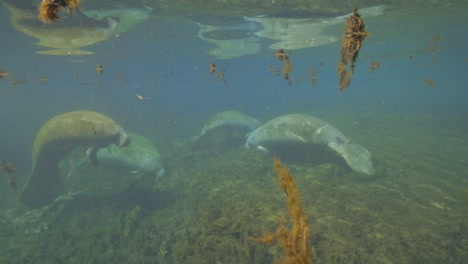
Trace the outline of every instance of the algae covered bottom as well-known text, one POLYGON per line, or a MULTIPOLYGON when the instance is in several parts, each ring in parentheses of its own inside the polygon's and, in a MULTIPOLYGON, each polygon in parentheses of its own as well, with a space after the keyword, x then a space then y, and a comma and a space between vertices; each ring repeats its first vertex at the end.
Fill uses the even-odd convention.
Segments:
MULTIPOLYGON (((168 163, 168 175, 160 178, 144 177, 136 180, 124 175, 105 175, 109 172, 82 167, 67 181, 81 188, 84 192, 58 202, 42 211, 35 211, 22 215, 14 211, 5 211, 0 231, 3 246, 0 262, 27 263, 31 258, 41 263, 100 263, 112 261, 135 263, 270 263, 281 256, 281 248, 263 246, 248 239, 275 229, 287 211, 283 193, 279 192, 270 156, 238 147, 218 154, 208 151, 194 153, 181 146, 168 163), (16 213, 18 218, 7 221, 16 213)), ((370 143, 370 149, 379 161, 375 178, 356 175, 343 164, 318 162, 310 156, 297 161, 285 161, 296 180, 305 213, 309 216, 310 242, 315 252, 314 263, 417 263, 456 262, 467 258, 468 244, 463 237, 468 228, 464 223, 468 206, 468 196, 463 173, 468 165, 462 156, 466 148, 466 124, 460 124, 460 117, 406 116, 402 119, 391 116, 367 117, 350 122, 342 116, 328 118, 357 138, 366 136, 370 143), (454 132, 447 136, 446 129, 433 127, 442 120, 454 132), (355 132, 365 127, 368 135, 359 135, 355 132), (367 127, 376 121, 378 126, 367 127)))

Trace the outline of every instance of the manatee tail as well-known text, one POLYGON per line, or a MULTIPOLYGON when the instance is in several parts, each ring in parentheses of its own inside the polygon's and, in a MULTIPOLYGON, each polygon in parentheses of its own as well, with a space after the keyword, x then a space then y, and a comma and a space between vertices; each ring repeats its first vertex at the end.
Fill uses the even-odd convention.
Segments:
POLYGON ((62 186, 62 182, 59 176, 58 168, 44 172, 45 171, 34 170, 31 175, 26 185, 21 194, 20 198, 22 203, 28 207, 32 207, 31 208, 44 206, 53 202, 58 195, 60 190, 62 186))
POLYGON ((351 168, 355 171, 367 174, 368 175, 372 175, 374 172, 374 168, 372 162, 372 156, 370 152, 364 148, 354 143, 349 143, 344 146, 339 152, 344 159, 351 168))

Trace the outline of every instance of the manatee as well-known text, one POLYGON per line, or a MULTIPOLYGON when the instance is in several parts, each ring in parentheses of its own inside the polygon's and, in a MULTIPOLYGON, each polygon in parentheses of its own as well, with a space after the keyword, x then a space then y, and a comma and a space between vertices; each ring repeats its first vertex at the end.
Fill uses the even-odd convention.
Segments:
POLYGON ((196 141, 195 148, 201 145, 205 142, 209 140, 212 135, 218 132, 228 132, 226 133, 236 132, 241 133, 243 141, 245 134, 253 130, 262 124, 258 119, 257 119, 239 111, 228 110, 216 114, 209 119, 207 123, 203 126, 202 130, 196 141))
POLYGON ((353 171, 364 173, 370 175, 374 173, 374 169, 371 159, 371 153, 364 148, 346 138, 341 132, 330 124, 322 120, 312 116, 300 114, 291 114, 278 117, 271 120, 253 131, 248 135, 246 145, 248 148, 252 146, 264 151, 277 146, 304 144, 318 144, 325 145, 337 152, 347 163, 353 171))
POLYGON ((130 139, 122 127, 107 116, 95 112, 87 111, 75 111, 61 114, 51 119, 45 123, 39 131, 34 142, 32 152, 32 171, 28 181, 22 192, 20 197, 23 204, 30 207, 37 207, 42 206, 54 201, 60 191, 62 186, 58 168, 58 163, 62 158, 76 147, 83 146, 87 148, 86 155, 90 163, 97 163, 97 150, 108 146, 113 143, 121 148, 130 144, 130 139))
POLYGON ((132 141, 128 146, 121 148, 114 145, 111 145, 106 148, 99 149, 97 153, 97 159, 100 165, 108 168, 121 170, 122 169, 134 173, 140 172, 154 174, 161 177, 165 172, 163 162, 160 153, 156 147, 149 139, 137 134, 130 133, 128 134, 132 141))
POLYGON ((3 2, 4 4, 11 13, 10 24, 17 30, 25 34, 39 39, 38 45, 53 48, 53 50, 40 51, 37 53, 48 55, 77 55, 94 54, 91 52, 79 49, 86 46, 106 40, 110 36, 114 34, 114 30, 118 23, 114 19, 110 18, 103 20, 97 20, 89 17, 81 13, 80 9, 73 9, 73 13, 69 14, 62 12, 63 15, 57 23, 44 25, 37 17, 37 11, 34 9, 17 7, 20 3, 17 1, 10 3, 3 2))

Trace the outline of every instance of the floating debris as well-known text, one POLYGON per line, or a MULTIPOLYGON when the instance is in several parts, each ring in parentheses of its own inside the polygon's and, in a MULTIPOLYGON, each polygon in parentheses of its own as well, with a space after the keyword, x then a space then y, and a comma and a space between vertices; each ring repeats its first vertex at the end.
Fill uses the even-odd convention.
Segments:
POLYGON ((215 63, 209 63, 209 69, 210 67, 209 74, 213 74, 216 70, 216 68, 215 63))
POLYGON ((373 62, 371 62, 369 69, 372 71, 374 71, 380 68, 380 63, 375 61, 373 62))
POLYGON ((340 80, 339 87, 340 91, 344 91, 350 84, 350 79, 354 72, 355 64, 356 58, 357 60, 359 50, 364 40, 369 34, 369 33, 365 31, 365 25, 357 9, 354 10, 350 17, 346 20, 345 25, 346 25, 342 40, 342 44, 341 53, 342 57, 337 69, 340 80))
POLYGON ((218 72, 216 75, 216 78, 221 81, 228 87, 229 87, 229 86, 225 79, 225 73, 226 69, 222 69, 224 70, 222 72, 218 72))
POLYGON ((100 74, 104 74, 103 73, 104 70, 102 65, 98 64, 96 66, 96 72, 100 74))
POLYGON ((432 59, 429 65, 431 65, 435 64, 437 60, 436 56, 436 52, 439 50, 439 46, 437 45, 441 38, 440 34, 437 34, 433 35, 431 43, 433 44, 429 47, 429 50, 432 54, 432 59))
POLYGON ((151 100, 151 97, 145 97, 137 93, 136 92, 136 97, 137 99, 142 101, 145 100, 151 100))
POLYGON ((225 73, 229 66, 228 66, 220 71, 217 71, 215 63, 209 63, 209 74, 211 75, 214 73, 216 73, 215 76, 218 80, 223 82, 226 86, 226 87, 230 87, 229 86, 225 79, 225 73))
MULTIPOLYGON (((289 77, 289 73, 294 70, 292 69, 294 68, 292 63, 290 62, 289 55, 283 50, 285 49, 280 49, 273 55, 281 61, 283 62, 283 67, 282 67, 284 79, 289 81, 289 84, 291 84, 290 78, 289 77)), ((278 74, 274 73, 277 75, 279 75, 279 71, 278 74)), ((270 67, 271 69, 271 64, 270 67)))
POLYGON ((269 65, 269 71, 272 72, 277 76, 279 76, 281 72, 280 70, 275 68, 272 64, 271 62, 269 65))
POLYGON ((2 158, 1 157, 2 167, 2 171, 3 171, 10 175, 14 172, 14 168, 12 164, 12 163, 6 161, 2 158))
POLYGON ((16 182, 12 176, 10 174, 8 181, 9 186, 15 191, 17 190, 17 186, 16 182))
POLYGON ((425 79, 424 81, 427 86, 429 87, 433 87, 434 86, 434 82, 430 79, 425 79))
POLYGON ((121 82, 123 86, 124 84, 125 86, 128 84, 128 80, 124 75, 120 73, 116 73, 115 76, 115 78, 121 82))
POLYGON ((0 71, 0 79, 5 78, 8 76, 8 72, 1 70, 0 71))
POLYGON ((47 77, 43 76, 39 76, 37 80, 40 85, 43 85, 47 83, 48 81, 47 77))
POLYGON ((317 69, 316 67, 312 67, 310 70, 310 80, 313 88, 315 88, 317 84, 318 76, 317 69))
POLYGON ((286 59, 288 59, 288 55, 285 53, 284 49, 280 49, 275 53, 275 57, 276 57, 281 61, 282 61, 286 59))
POLYGON ((1 163, 2 171, 7 173, 8 175, 8 183, 11 188, 16 191, 17 189, 17 185, 12 175, 14 171, 14 167, 13 167, 12 163, 6 161, 2 158, 0 158, 1 159, 1 163))
POLYGON ((284 60, 283 67, 283 71, 284 79, 290 81, 289 74, 292 70, 293 72, 293 66, 289 59, 285 59, 287 60, 284 60))
POLYGON ((19 85, 26 84, 27 82, 26 80, 17 78, 13 76, 11 76, 11 79, 10 77, 12 87, 15 89, 17 85, 19 85))

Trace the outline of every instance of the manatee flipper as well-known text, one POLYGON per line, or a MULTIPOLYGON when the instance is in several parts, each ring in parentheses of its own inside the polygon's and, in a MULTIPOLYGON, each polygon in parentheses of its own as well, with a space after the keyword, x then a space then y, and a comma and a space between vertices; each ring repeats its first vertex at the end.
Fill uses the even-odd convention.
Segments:
POLYGON ((269 154, 270 152, 268 149, 263 146, 257 146, 257 149, 266 154, 269 154))
POLYGON ((338 152, 345 160, 350 167, 355 171, 364 173, 368 175, 371 175, 375 173, 375 170, 372 163, 371 154, 368 150, 356 144, 345 144, 345 147, 343 151, 338 152))
POLYGON ((93 166, 98 166, 99 164, 97 157, 97 148, 93 147, 89 147, 86 151, 86 155, 88 163, 93 166))

